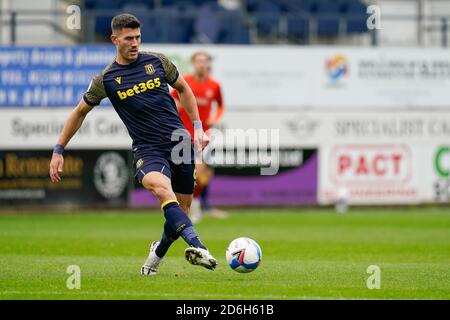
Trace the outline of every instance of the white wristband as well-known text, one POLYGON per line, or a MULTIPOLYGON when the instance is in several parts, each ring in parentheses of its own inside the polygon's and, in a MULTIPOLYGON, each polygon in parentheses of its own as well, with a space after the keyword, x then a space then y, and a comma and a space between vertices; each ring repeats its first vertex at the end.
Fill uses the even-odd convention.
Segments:
POLYGON ((202 122, 200 121, 194 121, 193 123, 194 129, 201 129, 202 127, 202 122))

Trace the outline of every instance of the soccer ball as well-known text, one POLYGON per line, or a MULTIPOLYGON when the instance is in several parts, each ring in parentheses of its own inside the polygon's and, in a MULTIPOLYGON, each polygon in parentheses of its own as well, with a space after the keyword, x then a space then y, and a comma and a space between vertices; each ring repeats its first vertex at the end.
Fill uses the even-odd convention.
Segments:
POLYGON ((254 271, 259 265, 262 259, 262 252, 260 246, 253 240, 249 238, 245 237, 241 237, 232 241, 228 247, 226 253, 226 258, 228 263, 232 269, 240 273, 246 273, 254 271))

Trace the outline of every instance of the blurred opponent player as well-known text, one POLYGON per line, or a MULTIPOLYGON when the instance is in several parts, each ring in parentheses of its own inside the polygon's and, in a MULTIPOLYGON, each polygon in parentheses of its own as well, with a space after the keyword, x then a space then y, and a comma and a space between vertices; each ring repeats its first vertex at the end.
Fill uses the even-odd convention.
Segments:
MULTIPOLYGON (((193 66, 193 73, 184 75, 185 82, 187 82, 196 98, 199 111, 199 115, 203 125, 203 130, 206 131, 216 125, 223 115, 224 109, 220 84, 210 76, 211 66, 211 56, 205 52, 200 51, 194 53, 191 58, 191 62, 193 66), (212 106, 214 102, 217 104, 216 112, 212 115, 212 106)), ((196 165, 196 169, 197 183, 194 192, 194 196, 190 212, 190 217, 193 223, 197 223, 201 221, 202 210, 199 197, 203 197, 203 209, 212 216, 224 218, 227 214, 220 210, 210 207, 208 199, 208 185, 214 174, 213 168, 202 162, 196 165)), ((192 122, 184 106, 179 100, 178 92, 175 89, 172 94, 176 101, 180 116, 186 129, 193 135, 192 122)))
POLYGON ((80 127, 87 114, 106 97, 110 100, 114 108, 125 125, 133 141, 133 150, 135 175, 145 188, 154 194, 159 201, 166 220, 161 240, 152 242, 148 257, 141 269, 141 273, 147 275, 156 274, 161 261, 173 242, 181 236, 189 246, 185 251, 185 257, 191 264, 200 265, 209 269, 215 269, 217 262, 200 240, 188 216, 195 182, 195 166, 190 137, 185 130, 178 114, 175 102, 170 94, 168 84, 176 89, 189 117, 193 123, 192 127, 194 146, 203 149, 209 141, 202 128, 195 98, 190 88, 171 61, 164 54, 152 52, 140 52, 139 47, 141 40, 140 23, 137 18, 129 14, 121 14, 113 18, 111 23, 112 31, 111 39, 117 49, 117 57, 103 71, 92 80, 86 92, 76 108, 71 113, 61 133, 57 144, 54 149, 50 165, 50 175, 53 182, 61 181, 59 174, 63 167, 63 152, 66 145, 80 127), (174 147, 183 143, 191 153, 181 164, 175 164, 171 154, 174 147), (180 141, 172 141, 173 132, 184 132, 184 139, 180 141))

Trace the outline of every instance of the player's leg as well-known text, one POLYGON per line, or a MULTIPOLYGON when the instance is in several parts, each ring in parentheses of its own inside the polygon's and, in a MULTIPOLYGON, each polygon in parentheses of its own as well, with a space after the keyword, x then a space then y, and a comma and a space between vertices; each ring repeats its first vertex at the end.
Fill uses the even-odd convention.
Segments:
MULTIPOLYGON (((141 269, 141 273, 147 275, 152 275, 156 274, 160 264, 172 243, 179 237, 167 221, 164 224, 164 230, 160 241, 155 241, 151 244, 149 255, 141 269)), ((170 187, 170 179, 161 172, 164 172, 165 165, 161 164, 156 168, 155 165, 147 167, 142 171, 143 177, 140 179, 143 186, 150 191, 161 201, 161 199, 173 199, 174 195, 170 187), (146 171, 156 169, 159 171, 151 171, 145 175, 146 171), (161 171, 159 168, 161 165, 161 171)))
POLYGON ((210 183, 214 176, 214 169, 208 165, 204 161, 198 168, 198 184, 194 193, 194 198, 191 211, 193 217, 196 209, 202 215, 206 215, 218 218, 226 218, 227 214, 226 212, 210 206, 208 196, 208 187, 210 183), (194 208, 198 207, 198 209, 194 208))
POLYGON ((151 172, 146 174, 142 182, 143 186, 148 190, 153 193, 160 203, 166 219, 167 225, 166 229, 172 231, 174 236, 180 236, 191 246, 206 249, 193 229, 192 224, 187 215, 181 207, 171 186, 171 181, 163 174, 159 172, 151 172))
POLYGON ((200 197, 203 189, 207 184, 209 180, 209 173, 207 169, 208 168, 205 162, 203 162, 196 165, 196 185, 194 191, 191 207, 190 213, 190 217, 193 223, 196 224, 200 222, 202 217, 202 210, 200 201, 200 197))
MULTIPOLYGON (((191 221, 187 215, 189 211, 192 199, 192 194, 194 189, 196 173, 195 172, 195 164, 185 164, 183 163, 178 165, 172 165, 172 169, 173 173, 172 178, 172 183, 173 189, 180 203, 185 209, 187 219, 191 222, 190 227, 191 231, 196 234, 191 221)), ((202 266, 209 269, 213 269, 216 267, 217 263, 216 259, 210 254, 208 250, 204 247, 190 245, 190 248, 185 249, 185 258, 192 264, 202 266)))
POLYGON ((180 206, 189 217, 192 202, 193 198, 193 195, 191 194, 184 194, 176 192, 175 191, 175 195, 180 205, 180 206))
MULTIPOLYGON (((190 247, 184 251, 189 262, 200 265, 209 269, 214 269, 217 263, 216 259, 210 254, 206 247, 201 241, 186 213, 184 212, 176 198, 175 194, 168 179, 161 172, 151 172, 144 177, 143 181, 143 185, 157 197, 161 204, 161 208, 164 212, 168 228, 175 236, 169 237, 168 245, 171 244, 170 240, 174 240, 174 238, 180 236, 190 247)), ((164 243, 162 240, 155 251, 155 254, 164 243)))
POLYGON ((201 192, 200 197, 200 201, 201 209, 205 211, 207 211, 211 209, 212 208, 210 203, 209 200, 209 184, 207 184, 203 189, 201 192))

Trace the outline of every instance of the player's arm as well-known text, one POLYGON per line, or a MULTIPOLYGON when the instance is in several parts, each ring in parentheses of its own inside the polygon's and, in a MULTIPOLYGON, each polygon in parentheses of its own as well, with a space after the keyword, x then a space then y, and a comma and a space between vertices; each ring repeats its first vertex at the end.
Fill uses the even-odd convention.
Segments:
POLYGON ((71 113, 64 126, 60 135, 56 146, 54 150, 50 164, 50 177, 53 182, 57 182, 61 181, 61 177, 59 176, 59 172, 62 172, 64 159, 62 153, 65 147, 73 136, 78 130, 81 126, 88 112, 90 112, 94 107, 89 105, 82 99, 81 100, 74 110, 71 113))
POLYGON ((216 100, 217 104, 217 108, 214 115, 209 118, 207 124, 208 128, 214 127, 220 120, 222 118, 224 111, 224 107, 221 90, 220 85, 217 89, 217 92, 215 100, 216 100))
MULTIPOLYGON (((180 75, 175 65, 163 54, 158 54, 164 69, 166 82, 170 85, 177 91, 180 103, 183 106, 194 126, 194 147, 202 149, 210 142, 208 136, 204 133, 201 121, 200 121, 196 99, 191 89, 184 79, 182 75, 180 75)), ((198 151, 196 157, 199 154, 198 151)))
POLYGON ((192 122, 196 121, 200 121, 196 99, 191 89, 184 79, 180 74, 177 80, 171 86, 176 89, 178 97, 180 102, 184 107, 190 118, 192 122))
POLYGON ((191 89, 184 79, 180 74, 176 81, 171 86, 176 89, 178 93, 179 99, 184 108, 188 115, 194 126, 194 144, 200 145, 202 150, 209 142, 209 139, 203 130, 202 124, 200 120, 196 99, 191 89))
POLYGON ((178 112, 180 112, 180 110, 182 106, 181 106, 178 94, 178 91, 177 90, 173 90, 171 94, 174 99, 177 109, 178 112))
POLYGON ((79 103, 76 107, 71 113, 64 126, 58 140, 58 144, 59 144, 65 147, 73 136, 78 130, 81 126, 86 116, 93 108, 93 106, 89 105, 82 98, 79 103))
POLYGON ((86 116, 96 105, 100 104, 101 100, 107 96, 103 85, 103 72, 92 80, 86 92, 81 100, 72 112, 66 122, 58 139, 57 145, 54 148, 50 164, 49 174, 52 182, 57 182, 61 181, 60 172, 62 172, 64 159, 62 154, 65 148, 71 139, 81 126, 86 116))
POLYGON ((216 109, 215 115, 209 118, 207 124, 208 128, 214 127, 220 120, 222 117, 224 112, 224 108, 223 104, 221 104, 217 106, 217 111, 216 109))

